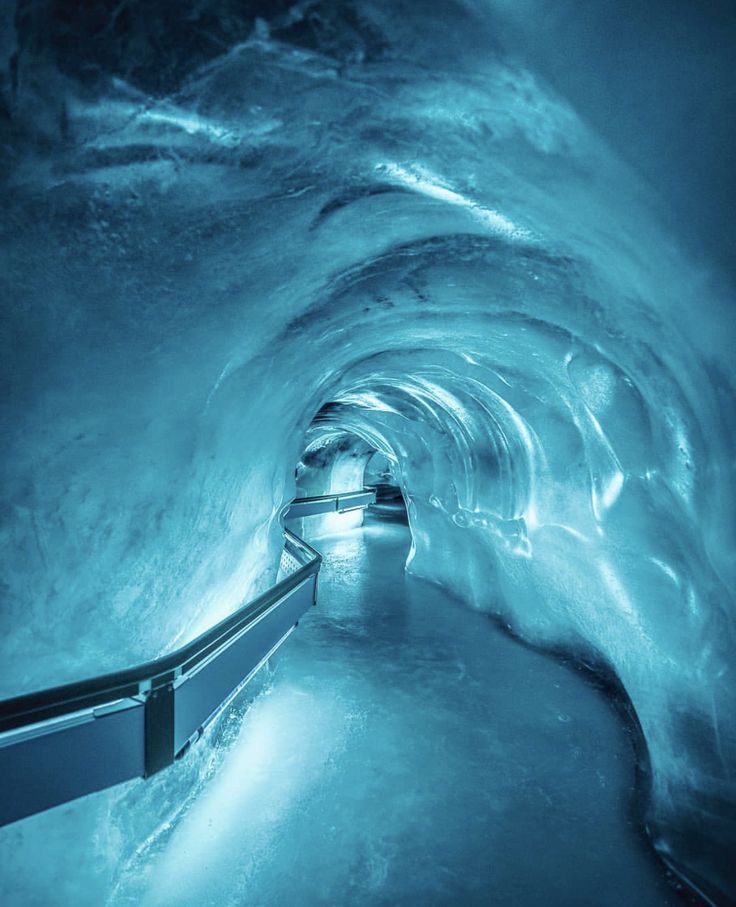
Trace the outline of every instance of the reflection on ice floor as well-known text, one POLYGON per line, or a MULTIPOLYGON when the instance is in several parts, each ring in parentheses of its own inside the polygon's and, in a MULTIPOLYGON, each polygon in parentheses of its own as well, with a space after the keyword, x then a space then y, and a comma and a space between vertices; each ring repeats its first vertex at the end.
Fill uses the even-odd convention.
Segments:
POLYGON ((515 642, 484 616, 450 600, 443 592, 402 573, 409 540, 407 527, 373 520, 363 528, 319 541, 325 558, 318 608, 308 615, 283 651, 268 690, 256 699, 218 772, 157 852, 118 889, 118 902, 157 905, 472 904, 552 905, 609 907, 676 904, 676 899, 630 814, 635 767, 631 741, 611 706, 574 671, 515 642))

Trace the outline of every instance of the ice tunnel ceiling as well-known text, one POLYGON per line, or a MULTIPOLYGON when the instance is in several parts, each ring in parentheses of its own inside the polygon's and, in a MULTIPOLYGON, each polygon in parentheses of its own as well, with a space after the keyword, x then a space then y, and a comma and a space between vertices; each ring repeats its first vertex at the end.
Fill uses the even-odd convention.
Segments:
POLYGON ((648 751, 648 828, 660 853, 715 897, 736 897, 736 641, 734 479, 734 153, 736 141, 733 10, 714 4, 613 4, 454 2, 154 3, 20 1, 2 10, 0 115, 2 175, 3 581, 0 689, 6 697, 156 656, 193 636, 273 581, 281 542, 280 514, 299 483, 307 493, 335 492, 358 480, 376 450, 385 455, 406 500, 413 542, 407 570, 452 590, 471 607, 493 613, 530 644, 575 655, 617 679, 633 707, 648 751))

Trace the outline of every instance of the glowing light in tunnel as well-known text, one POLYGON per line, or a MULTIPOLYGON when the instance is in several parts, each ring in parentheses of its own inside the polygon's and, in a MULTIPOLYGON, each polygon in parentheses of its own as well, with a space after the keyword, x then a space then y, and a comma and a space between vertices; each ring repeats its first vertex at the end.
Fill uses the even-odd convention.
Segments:
POLYGON ((520 227, 507 217, 496 210, 484 207, 451 188, 441 178, 418 166, 408 169, 395 163, 383 163, 376 166, 376 170, 415 192, 437 200, 466 209, 479 221, 494 232, 514 239, 528 239, 531 235, 528 231, 520 227))
POLYGON ((310 528, 310 536, 319 537, 325 535, 339 534, 346 531, 360 527, 363 523, 363 509, 353 509, 311 517, 310 528))

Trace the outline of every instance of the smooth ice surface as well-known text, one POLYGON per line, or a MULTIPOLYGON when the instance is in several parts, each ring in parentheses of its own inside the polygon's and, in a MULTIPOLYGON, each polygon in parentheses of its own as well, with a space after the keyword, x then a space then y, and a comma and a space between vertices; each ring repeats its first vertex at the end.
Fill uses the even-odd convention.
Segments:
MULTIPOLYGON (((521 645, 485 615, 468 611, 438 588, 403 574, 410 538, 406 525, 367 517, 365 528, 319 540, 325 557, 319 607, 308 614, 279 655, 275 669, 224 752, 218 769, 181 817, 134 852, 132 842, 123 842, 111 887, 75 895, 74 904, 203 907, 302 904, 501 904, 579 907, 665 907, 679 903, 634 816, 634 747, 620 716, 579 671, 521 645)), ((4 904, 65 904, 76 875, 78 888, 96 869, 88 841, 81 840, 81 859, 56 866, 58 889, 47 889, 49 867, 40 866, 35 878, 12 876, 4 904)), ((0 845, 11 843, 6 829, 0 845)))
POLYGON ((440 590, 403 574, 410 537, 405 526, 368 517, 365 528, 319 540, 325 559, 318 609, 308 615, 279 657, 270 688, 255 702, 217 775, 146 866, 145 855, 117 903, 136 902, 147 907, 261 904, 487 904, 662 907, 678 903, 638 826, 632 807, 635 756, 625 728, 603 696, 570 668, 519 645, 483 614, 469 614, 440 590))
MULTIPOLYGON (((300 483, 314 486, 358 475, 371 447, 382 451, 409 504, 412 573, 452 590, 472 608, 498 615, 531 643, 572 654, 619 678, 639 717, 651 763, 648 826, 660 852, 710 887, 736 895, 736 674, 734 468, 734 154, 733 5, 519 0, 237 2, 73 4, 22 0, 0 8, 0 96, 2 469, 0 695, 10 695, 151 658, 190 639, 273 581, 281 544, 280 513, 300 483)), ((191 768, 125 794, 131 804, 166 794, 179 803, 202 780, 191 768)), ((132 807, 120 840, 138 840, 137 812, 132 807)))

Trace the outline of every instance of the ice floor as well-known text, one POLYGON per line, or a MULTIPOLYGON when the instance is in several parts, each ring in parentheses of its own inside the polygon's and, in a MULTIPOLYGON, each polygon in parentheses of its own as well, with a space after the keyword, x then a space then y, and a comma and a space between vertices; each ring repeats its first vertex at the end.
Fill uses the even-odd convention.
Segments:
POLYGON ((372 518, 365 527, 318 541, 324 556, 319 603, 285 645, 266 692, 257 697, 220 769, 139 876, 148 880, 131 898, 146 905, 210 905, 477 904, 603 907, 679 904, 632 817, 634 754, 628 733, 611 705, 575 671, 514 641, 485 616, 455 602, 438 589, 403 574, 410 537, 406 525, 372 518))

